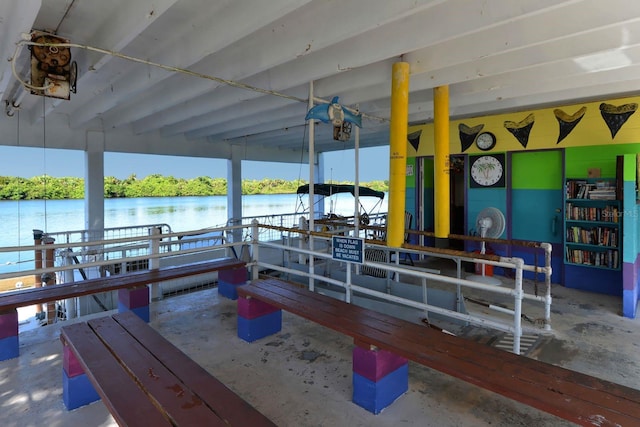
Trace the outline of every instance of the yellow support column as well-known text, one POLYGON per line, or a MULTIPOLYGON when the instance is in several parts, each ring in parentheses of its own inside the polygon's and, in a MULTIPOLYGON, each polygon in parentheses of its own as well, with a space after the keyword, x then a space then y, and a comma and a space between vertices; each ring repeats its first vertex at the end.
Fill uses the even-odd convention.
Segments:
POLYGON ((401 247, 404 241, 405 228, 404 219, 406 188, 406 167, 407 145, 408 117, 409 75, 409 64, 405 62, 393 63, 392 72, 390 138, 390 161, 389 194, 387 228, 387 245, 391 247, 401 247))
POLYGON ((435 229, 436 247, 444 247, 448 246, 448 236, 450 232, 450 171, 449 118, 449 89, 447 85, 434 88, 434 137, 435 141, 434 152, 434 199, 435 229))

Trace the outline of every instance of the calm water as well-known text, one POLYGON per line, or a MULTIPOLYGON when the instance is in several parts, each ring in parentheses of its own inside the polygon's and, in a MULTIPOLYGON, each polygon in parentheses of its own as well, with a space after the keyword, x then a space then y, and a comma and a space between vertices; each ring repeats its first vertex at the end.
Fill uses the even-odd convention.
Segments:
MULTIPOLYGON (((142 198, 124 199, 105 199, 105 228, 152 224, 168 224, 174 232, 192 230, 222 225, 227 221, 226 195, 209 197, 142 198)), ((84 200, 38 200, 34 201, 0 201, 0 247, 27 245, 33 245, 33 229, 40 229, 52 233, 84 229, 84 200)), ((243 213, 244 217, 301 212, 298 196, 292 195, 259 195, 243 196, 243 213)), ((28 260, 22 260, 17 253, 0 252, 0 273, 32 269, 34 265, 28 260)), ((347 194, 325 199, 325 211, 345 215, 353 215, 353 197, 347 194)), ((366 211, 375 213, 387 211, 387 202, 385 198, 381 207, 375 206, 377 199, 368 197, 360 199, 366 211)))

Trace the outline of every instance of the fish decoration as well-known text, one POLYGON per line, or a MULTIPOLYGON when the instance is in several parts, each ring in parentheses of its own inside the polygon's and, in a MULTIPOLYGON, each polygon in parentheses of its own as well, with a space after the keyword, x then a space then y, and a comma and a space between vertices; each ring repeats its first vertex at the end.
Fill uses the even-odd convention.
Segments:
POLYGON ((343 122, 353 123, 362 129, 362 117, 361 113, 355 114, 339 105, 339 96, 334 96, 329 104, 322 104, 315 106, 308 111, 304 120, 317 119, 325 123, 331 123, 335 126, 341 126, 343 122))

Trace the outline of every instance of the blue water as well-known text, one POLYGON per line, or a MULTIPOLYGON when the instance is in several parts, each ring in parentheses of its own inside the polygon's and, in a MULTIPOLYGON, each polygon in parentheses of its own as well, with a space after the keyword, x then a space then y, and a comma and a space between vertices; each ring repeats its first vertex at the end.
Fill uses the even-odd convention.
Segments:
MULTIPOLYGON (((168 224, 174 232, 193 230, 224 225, 227 220, 227 196, 213 196, 209 197, 130 198, 105 200, 105 228, 146 225, 151 224, 168 224)), ((84 200, 37 200, 33 201, 0 201, 0 247, 21 246, 33 245, 33 228, 52 233, 85 229, 84 220, 84 200)), ((302 212, 297 195, 257 195, 243 196, 243 216, 247 217, 302 212)), ((0 273, 14 272, 33 268, 33 264, 28 260, 20 259, 20 254, 13 252, 0 252, 0 273)), ((334 212, 341 215, 353 215, 353 197, 349 195, 339 196, 325 199, 325 212, 334 212)), ((386 198, 381 206, 375 206, 377 199, 371 198, 362 198, 361 202, 367 212, 385 212, 387 208, 386 198)))

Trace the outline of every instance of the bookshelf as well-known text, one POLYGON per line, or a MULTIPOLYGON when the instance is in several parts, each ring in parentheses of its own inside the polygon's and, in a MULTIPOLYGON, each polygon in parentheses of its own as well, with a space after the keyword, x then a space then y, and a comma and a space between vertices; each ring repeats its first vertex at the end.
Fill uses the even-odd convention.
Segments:
POLYGON ((565 257, 564 262, 569 265, 583 267, 617 271, 621 269, 622 258, 621 245, 622 230, 621 223, 621 201, 617 200, 616 179, 592 178, 590 179, 569 179, 565 181, 564 243, 565 257))

